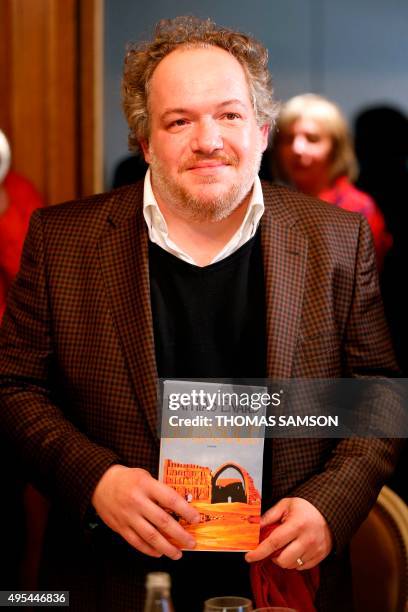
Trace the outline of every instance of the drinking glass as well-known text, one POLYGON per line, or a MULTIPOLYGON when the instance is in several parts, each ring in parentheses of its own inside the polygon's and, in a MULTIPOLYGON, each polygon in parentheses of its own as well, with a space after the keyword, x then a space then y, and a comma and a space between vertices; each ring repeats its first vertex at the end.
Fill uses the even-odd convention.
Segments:
POLYGON ((204 612, 252 612, 253 608, 251 600, 242 597, 234 596, 225 596, 221 597, 215 597, 205 601, 204 606, 204 612))

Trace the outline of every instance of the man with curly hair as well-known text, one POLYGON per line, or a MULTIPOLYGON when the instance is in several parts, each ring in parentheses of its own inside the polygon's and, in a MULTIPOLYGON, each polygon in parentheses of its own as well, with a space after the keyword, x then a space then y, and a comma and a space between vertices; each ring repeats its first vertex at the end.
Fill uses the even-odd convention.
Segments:
POLYGON ((304 571, 320 564, 321 585, 316 597, 317 610, 352 610, 347 543, 368 512, 395 460, 394 444, 383 440, 275 440, 265 445, 262 525, 279 525, 254 551, 244 554, 181 552, 180 548, 194 549, 195 541, 172 516, 174 512, 193 524, 199 515, 179 494, 157 480, 159 446, 156 431, 156 378, 328 378, 389 372, 396 370, 381 307, 370 231, 364 219, 280 187, 260 183, 257 173, 276 115, 266 49, 251 37, 189 17, 159 22, 153 40, 130 48, 126 56, 123 85, 124 107, 130 130, 130 145, 141 150, 149 166, 144 182, 33 214, 20 272, 12 291, 1 334, 2 424, 19 449, 37 486, 52 499, 41 574, 41 588, 71 590, 71 610, 141 610, 146 571, 170 568, 176 610, 199 611, 206 596, 220 594, 249 594, 249 563, 271 556, 279 567, 304 571))

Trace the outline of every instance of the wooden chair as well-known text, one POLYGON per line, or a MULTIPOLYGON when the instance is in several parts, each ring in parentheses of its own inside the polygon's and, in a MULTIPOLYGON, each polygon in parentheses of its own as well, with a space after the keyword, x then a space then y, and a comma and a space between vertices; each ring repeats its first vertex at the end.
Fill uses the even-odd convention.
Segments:
POLYGON ((375 505, 368 516, 355 535, 351 544, 351 554, 355 608, 355 612, 407 612, 408 604, 408 507, 402 499, 394 492, 386 486, 382 490, 375 505))

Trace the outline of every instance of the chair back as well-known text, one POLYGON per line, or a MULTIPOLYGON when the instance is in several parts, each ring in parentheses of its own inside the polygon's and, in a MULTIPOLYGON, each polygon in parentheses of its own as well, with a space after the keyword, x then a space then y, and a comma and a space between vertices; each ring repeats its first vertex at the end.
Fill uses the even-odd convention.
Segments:
POLYGON ((394 492, 385 486, 381 491, 376 503, 367 518, 356 533, 351 542, 351 556, 355 612, 404 612, 408 609, 407 605, 408 599, 408 507, 402 499, 394 492))

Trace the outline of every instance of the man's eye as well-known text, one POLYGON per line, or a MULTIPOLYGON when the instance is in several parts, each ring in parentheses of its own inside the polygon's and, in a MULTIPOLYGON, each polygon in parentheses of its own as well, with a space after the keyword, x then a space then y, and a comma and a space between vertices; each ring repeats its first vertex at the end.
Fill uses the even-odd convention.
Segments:
POLYGON ((239 119, 240 117, 239 113, 229 112, 224 114, 224 117, 229 120, 239 119))
POLYGON ((174 120, 170 125, 170 127, 176 126, 174 127, 180 127, 186 124, 188 122, 184 119, 176 119, 178 120, 174 120))

